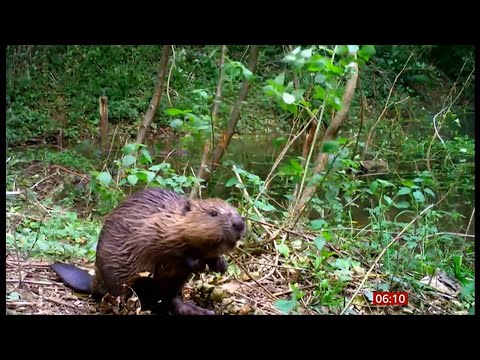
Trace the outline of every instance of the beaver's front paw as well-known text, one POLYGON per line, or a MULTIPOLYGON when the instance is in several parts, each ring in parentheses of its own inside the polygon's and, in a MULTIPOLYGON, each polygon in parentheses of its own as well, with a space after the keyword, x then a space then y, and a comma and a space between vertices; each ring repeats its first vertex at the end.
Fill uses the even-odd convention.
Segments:
POLYGON ((224 257, 216 257, 218 258, 208 259, 206 260, 208 266, 211 271, 222 273, 225 273, 228 267, 228 264, 224 257))
POLYGON ((206 271, 206 262, 200 259, 187 258, 186 261, 188 267, 192 272, 197 273, 201 273, 206 271))

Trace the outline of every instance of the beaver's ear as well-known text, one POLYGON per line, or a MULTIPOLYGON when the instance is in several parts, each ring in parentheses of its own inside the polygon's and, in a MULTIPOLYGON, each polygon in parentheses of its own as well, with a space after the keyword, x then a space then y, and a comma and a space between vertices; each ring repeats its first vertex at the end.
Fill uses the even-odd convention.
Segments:
POLYGON ((191 201, 188 199, 186 199, 185 203, 182 209, 182 215, 186 215, 186 213, 191 211, 191 201))

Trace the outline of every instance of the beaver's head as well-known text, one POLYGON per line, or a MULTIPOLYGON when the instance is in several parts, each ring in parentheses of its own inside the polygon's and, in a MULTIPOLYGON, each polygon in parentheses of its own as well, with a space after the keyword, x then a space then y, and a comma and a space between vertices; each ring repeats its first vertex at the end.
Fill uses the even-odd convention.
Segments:
POLYGON ((192 248, 205 256, 213 256, 221 254, 231 250, 235 247, 237 243, 246 233, 246 223, 244 218, 239 214, 237 210, 226 202, 220 199, 212 198, 214 199, 193 200, 187 199, 182 209, 182 218, 178 222, 179 235, 190 243, 192 248))

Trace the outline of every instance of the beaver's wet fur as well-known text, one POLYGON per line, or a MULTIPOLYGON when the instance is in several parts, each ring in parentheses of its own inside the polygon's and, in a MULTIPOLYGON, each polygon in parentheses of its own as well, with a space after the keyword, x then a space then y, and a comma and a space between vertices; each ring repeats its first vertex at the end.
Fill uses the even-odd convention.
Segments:
POLYGON ((189 314, 213 314, 213 312, 194 305, 183 302, 181 291, 193 272, 202 272, 207 264, 212 271, 225 272, 228 265, 222 255, 235 247, 238 240, 244 236, 246 229, 244 218, 240 216, 236 209, 223 200, 217 198, 192 200, 171 191, 155 188, 151 188, 136 192, 124 200, 105 219, 99 237, 96 256, 94 276, 72 265, 62 264, 55 264, 51 266, 61 279, 74 289, 92 294, 95 300, 99 300, 108 293, 113 296, 121 296, 123 284, 129 284, 138 293, 143 309, 151 310, 156 313, 189 314), (142 278, 132 283, 139 273, 149 272, 154 278, 142 278))

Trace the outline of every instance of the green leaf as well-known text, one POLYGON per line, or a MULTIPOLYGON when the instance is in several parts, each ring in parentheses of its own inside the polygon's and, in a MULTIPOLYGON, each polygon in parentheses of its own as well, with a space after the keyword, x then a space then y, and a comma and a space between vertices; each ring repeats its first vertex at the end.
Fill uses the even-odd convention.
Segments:
POLYGON ((347 270, 349 269, 351 264, 349 260, 345 259, 337 258, 335 262, 334 261, 333 266, 339 269, 347 270))
POLYGON ((327 63, 325 67, 326 67, 326 69, 334 74, 339 75, 343 74, 343 70, 342 68, 332 64, 333 63, 327 63))
POLYGON ((348 51, 348 47, 345 45, 340 45, 335 48, 335 53, 342 56, 343 55, 345 55, 348 51))
POLYGON ((254 202, 254 206, 264 211, 272 211, 277 210, 272 205, 268 204, 266 204, 262 201, 259 200, 254 202))
POLYGON ((291 53, 293 55, 298 55, 296 54, 300 53, 301 49, 301 46, 299 46, 295 48, 291 53))
POLYGON ((282 136, 279 137, 274 139, 273 140, 272 142, 274 146, 279 146, 287 142, 287 138, 286 138, 282 136))
POLYGON ((142 153, 142 156, 140 160, 141 163, 152 163, 153 160, 152 159, 148 151, 149 150, 143 149, 141 153, 142 153))
POLYGON ((410 205, 409 204, 407 201, 401 201, 399 202, 394 204, 395 207, 399 209, 405 209, 409 208, 410 205))
POLYGON ((390 206, 393 202, 393 201, 389 196, 385 195, 384 194, 383 198, 387 204, 388 205, 390 206))
POLYGON ((242 69, 244 77, 248 79, 246 80, 250 80, 253 76, 253 72, 246 67, 244 66, 242 66, 242 69))
POLYGON ((171 109, 167 109, 163 112, 167 115, 173 116, 181 114, 184 114, 192 112, 192 110, 182 110, 174 108, 169 108, 171 109))
POLYGON ((382 187, 392 187, 394 186, 393 183, 390 182, 385 180, 379 179, 377 179, 377 180, 382 187))
POLYGON ((322 152, 327 153, 335 153, 337 152, 339 148, 339 144, 337 141, 331 140, 325 142, 322 149, 322 152))
POLYGON ((292 95, 294 96, 297 101, 301 100, 303 95, 305 91, 304 89, 297 89, 292 91, 292 95))
POLYGON ((285 314, 289 314, 290 313, 294 310, 297 305, 297 300, 295 299, 287 300, 281 299, 279 299, 274 302, 274 307, 280 311, 285 314))
POLYGON ((230 178, 225 185, 226 187, 230 187, 239 183, 238 179, 235 177, 231 178, 230 178))
POLYGON ((126 155, 130 154, 138 149, 138 144, 134 143, 132 143, 124 146, 123 151, 124 155, 126 155))
POLYGON ((326 223, 327 222, 323 219, 318 219, 311 221, 310 224, 311 229, 315 231, 316 230, 320 230, 326 223))
POLYGON ((156 172, 162 169, 165 166, 162 164, 156 164, 158 165, 154 165, 149 168, 150 171, 152 171, 156 172))
POLYGON ((317 86, 316 88, 315 86, 315 93, 314 98, 316 99, 323 100, 325 98, 326 94, 325 89, 321 87, 317 86))
POLYGON ((287 245, 285 244, 278 244, 277 247, 278 250, 283 256, 288 257, 289 255, 289 249, 287 245))
POLYGON ((135 175, 129 175, 127 178, 128 182, 133 186, 137 184, 138 180, 138 177, 135 175))
POLYGON ((423 203, 425 202, 425 198, 423 194, 419 191, 415 191, 414 193, 413 191, 413 196, 418 203, 423 203))
POLYGON ((122 165, 125 167, 127 167, 135 163, 136 160, 134 156, 130 155, 125 155, 122 161, 122 165))
POLYGON ((464 287, 461 293, 461 296, 465 298, 465 297, 469 297, 473 295, 471 294, 474 294, 475 290, 475 282, 473 281, 469 281, 464 287))
POLYGON ((417 188, 417 187, 414 182, 407 180, 409 181, 402 181, 402 183, 403 185, 408 187, 411 188, 417 188))
POLYGON ((326 76, 323 74, 320 73, 315 76, 315 83, 321 84, 325 83, 326 79, 326 76))
POLYGON ((289 104, 293 104, 295 100, 295 97, 292 95, 288 93, 284 92, 282 98, 285 103, 291 105, 289 104))
POLYGON ((327 240, 325 241, 331 241, 332 237, 332 235, 327 231, 323 231, 322 233, 323 237, 327 240))
POLYGON ((276 89, 271 85, 267 85, 262 88, 263 92, 269 96, 271 96, 277 93, 276 89))
POLYGON ((377 180, 373 181, 370 185, 370 190, 372 194, 375 194, 376 191, 379 186, 379 182, 377 180))
POLYGON ((181 128, 183 124, 183 121, 180 119, 175 119, 170 122, 170 127, 176 130, 177 130, 181 128))
POLYGON ((406 187, 402 187, 402 189, 401 187, 397 193, 397 196, 399 196, 411 193, 411 188, 406 187))
POLYGON ((104 186, 108 186, 112 180, 110 173, 106 172, 102 172, 98 175, 97 180, 104 186))
POLYGON ((15 292, 11 292, 7 297, 8 300, 12 301, 16 301, 20 299, 21 297, 21 296, 18 292, 14 291, 15 292))
POLYGON ((433 198, 435 198, 435 195, 431 189, 426 188, 425 187, 424 192, 428 194, 433 198))
POLYGON ((306 49, 302 51, 301 50, 300 56, 305 58, 309 58, 313 55, 312 54, 313 49, 311 48, 307 49, 306 49))
POLYGON ((375 46, 371 45, 363 45, 359 51, 358 54, 358 56, 366 61, 367 61, 376 53, 375 46))
POLYGON ((154 179, 156 175, 154 172, 148 171, 143 171, 144 175, 145 173, 147 177, 147 182, 149 183, 154 180, 154 179))
POLYGON ((318 250, 321 251, 324 247, 326 243, 326 239, 325 238, 321 236, 317 236, 316 238, 315 236, 314 242, 318 250))
POLYGON ((279 85, 283 85, 284 83, 285 77, 285 73, 283 72, 277 76, 274 80, 275 84, 279 85))
POLYGON ((357 45, 347 45, 349 53, 352 54, 358 51, 359 50, 359 46, 357 45))
POLYGON ((473 305, 471 306, 470 307, 468 311, 468 314, 471 315, 475 315, 475 305, 473 305))

